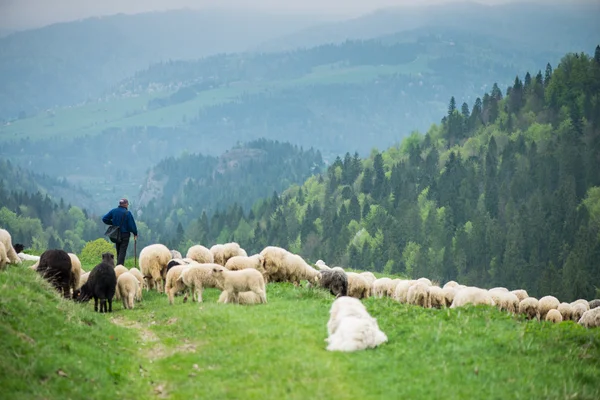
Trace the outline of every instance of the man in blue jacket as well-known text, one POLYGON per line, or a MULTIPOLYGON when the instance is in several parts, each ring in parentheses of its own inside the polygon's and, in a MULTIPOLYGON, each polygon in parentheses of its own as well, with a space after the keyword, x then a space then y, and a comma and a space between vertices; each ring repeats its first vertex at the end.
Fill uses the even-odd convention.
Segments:
POLYGON ((127 199, 124 198, 119 201, 119 206, 110 211, 101 218, 103 222, 108 225, 121 226, 120 230, 121 234, 121 243, 116 243, 117 259, 117 265, 124 265, 128 245, 131 232, 134 236, 134 240, 137 240, 137 227, 132 214, 128 209, 129 204, 127 199))

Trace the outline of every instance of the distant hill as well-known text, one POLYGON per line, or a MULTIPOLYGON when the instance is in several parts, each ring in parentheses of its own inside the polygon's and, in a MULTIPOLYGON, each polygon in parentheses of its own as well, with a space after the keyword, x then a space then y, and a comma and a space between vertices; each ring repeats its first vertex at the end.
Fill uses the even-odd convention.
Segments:
POLYGON ((100 96, 113 84, 150 64, 163 60, 196 58, 217 53, 242 51, 261 42, 311 25, 320 20, 312 16, 303 15, 297 16, 262 13, 257 11, 187 10, 176 10, 132 15, 118 15, 85 19, 73 22, 55 24, 42 28, 14 33, 0 39, 0 119, 23 117, 56 106, 74 105, 100 96))

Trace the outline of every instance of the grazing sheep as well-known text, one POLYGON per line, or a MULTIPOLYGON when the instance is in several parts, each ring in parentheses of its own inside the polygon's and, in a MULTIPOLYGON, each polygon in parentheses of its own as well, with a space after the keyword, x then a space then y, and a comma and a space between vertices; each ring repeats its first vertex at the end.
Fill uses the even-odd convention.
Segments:
POLYGON ((417 280, 417 282, 408 289, 407 298, 407 302, 408 304, 420 306, 426 308, 429 306, 429 290, 430 286, 428 285, 426 281, 420 280, 422 281, 417 280))
POLYGON ((72 253, 68 253, 71 260, 72 270, 72 276, 70 285, 73 292, 81 287, 79 283, 82 272, 81 263, 79 259, 76 254, 72 253))
POLYGON ((244 292, 251 291, 257 294, 260 298, 262 303, 267 303, 265 284, 263 275, 255 269, 247 269, 236 271, 230 271, 223 267, 215 265, 212 269, 212 275, 222 289, 228 293, 228 297, 225 301, 225 303, 232 302, 239 303, 239 293, 244 292))
POLYGON ((86 302, 94 297, 94 310, 101 313, 106 312, 112 312, 112 300, 115 294, 116 289, 117 279, 115 272, 114 259, 114 254, 106 252, 102 256, 102 262, 94 267, 90 272, 87 282, 81 288, 77 301, 82 302, 86 302), (100 300, 100 310, 98 310, 98 300, 100 300), (107 308, 108 301, 108 310, 107 308))
POLYGON ((490 289, 489 293, 498 309, 501 311, 505 311, 515 314, 518 310, 519 304, 520 302, 517 296, 513 293, 495 288, 497 289, 490 289))
MULTIPOLYGON (((191 266, 187 265, 177 265, 172 268, 167 272, 166 279, 165 290, 168 296, 169 304, 173 306, 175 295, 179 292, 186 290, 187 287, 183 281, 179 280, 182 272, 191 266)), ((187 300, 187 296, 184 297, 184 302, 188 301, 187 300)))
POLYGON ((588 300, 583 299, 579 299, 571 303, 572 306, 579 303, 584 305, 586 309, 586 311, 590 309, 588 300))
MULTIPOLYGON (((387 295, 388 291, 388 286, 391 286, 392 282, 392 278, 385 277, 368 282, 372 285, 372 293, 373 297, 378 298, 382 298, 387 295)), ((365 277, 362 273, 361 276, 365 277)))
MULTIPOLYGON (((90 272, 85 272, 87 273, 81 274, 78 287, 78 290, 87 282, 90 272)), ((75 298, 75 295, 74 296, 75 298)))
POLYGON ((540 318, 541 320, 545 320, 546 315, 550 309, 557 309, 560 303, 558 299, 556 297, 552 296, 545 296, 540 299, 539 300, 539 304, 540 318))
POLYGON ((394 297, 395 290, 397 286, 402 280, 403 279, 393 279, 391 283, 387 285, 387 289, 386 294, 387 297, 392 298, 394 297))
MULTIPOLYGON (((374 285, 373 284, 377 279, 373 273, 368 271, 364 271, 366 272, 361 272, 360 275, 361 275, 367 280, 370 285, 374 285)), ((392 280, 390 278, 386 278, 388 279, 392 280)))
POLYGON ((235 256, 247 256, 247 254, 245 250, 240 247, 238 243, 234 242, 228 242, 230 243, 225 243, 223 246, 223 264, 220 265, 225 265, 229 259, 235 256))
POLYGON ((331 268, 325 264, 322 260, 318 260, 315 264, 315 265, 320 271, 331 270, 331 268))
POLYGON ((170 251, 172 260, 173 259, 180 259, 182 258, 182 254, 179 251, 171 249, 170 251))
POLYGON ((428 286, 432 286, 432 282, 427 278, 422 277, 422 278, 417 279, 417 282, 421 282, 427 285, 428 286))
POLYGON ((344 272, 346 271, 341 267, 337 266, 334 267, 330 269, 334 270, 344 272))
POLYGON ((173 259, 169 261, 166 268, 166 272, 168 275, 168 271, 172 268, 176 266, 182 265, 186 265, 187 263, 181 259, 173 259))
POLYGON ((594 299, 589 302, 589 305, 590 309, 594 309, 600 307, 600 299, 594 299))
POLYGON ((171 254, 169 249, 165 246, 161 244, 153 244, 143 248, 140 254, 139 261, 141 273, 142 273, 147 281, 147 290, 154 288, 161 294, 164 290, 164 279, 166 276, 166 271, 167 265, 171 259, 171 254))
POLYGON ((283 263, 277 274, 274 277, 273 281, 279 281, 290 282, 299 287, 299 285, 301 280, 306 280, 311 284, 318 284, 320 277, 320 272, 309 265, 301 256, 290 253, 286 253, 283 259, 283 263))
POLYGON ((341 297, 334 301, 330 310, 330 319, 328 322, 329 337, 326 339, 328 351, 340 351, 349 352, 367 349, 368 348, 374 348, 388 340, 387 336, 379 328, 376 319, 370 316, 360 301, 351 297, 341 297))
MULTIPOLYGON (((259 295, 251 291, 241 292, 238 295, 238 304, 248 305, 259 304, 261 303, 261 299, 259 295)), ((227 303, 230 298, 228 291, 222 291, 217 302, 220 303, 227 303)))
POLYGON ((438 286, 430 286, 429 289, 429 303, 427 308, 441 308, 446 307, 446 302, 445 293, 443 289, 438 286))
POLYGON ((450 307, 453 302, 455 296, 458 291, 456 287, 450 286, 442 289, 444 294, 446 307, 450 307))
POLYGON ((451 288, 455 288, 459 285, 458 284, 457 282, 452 280, 452 281, 447 282, 442 288, 442 289, 451 288))
POLYGON ((586 328, 592 328, 600 326, 600 307, 596 307, 589 310, 584 313, 578 321, 578 324, 586 328))
POLYGON ((50 282, 58 291, 62 291, 65 298, 70 298, 71 294, 70 289, 72 285, 72 266, 71 259, 66 251, 58 249, 50 249, 52 250, 47 250, 40 256, 40 260, 36 270, 42 277, 50 282))
POLYGON ((330 293, 337 298, 341 296, 347 296, 348 292, 348 279, 345 273, 340 271, 328 270, 321 270, 321 279, 319 282, 320 286, 326 289, 329 289, 330 293))
POLYGON ((519 289, 511 291, 511 293, 515 294, 519 300, 519 302, 529 297, 528 293, 524 290, 522 289, 519 289))
MULTIPOLYGON (((182 271, 180 277, 176 280, 183 282, 192 294, 192 301, 202 302, 202 295, 204 288, 217 288, 222 289, 212 274, 212 270, 215 266, 219 266, 218 264, 210 263, 201 264, 197 263, 188 264, 188 267, 182 271)), ((184 298, 185 303, 187 300, 187 292, 184 298)))
POLYGON ((561 313, 556 309, 550 309, 546 315, 545 320, 545 321, 549 321, 555 323, 559 323, 563 321, 563 319, 561 313))
POLYGON ((8 258, 5 246, 1 241, 0 244, 0 270, 6 269, 5 268, 9 260, 8 259, 8 258))
POLYGON ((502 287, 496 287, 489 290, 490 291, 497 291, 504 292, 508 292, 510 291, 506 288, 502 287))
POLYGON ((572 310, 572 320, 576 322, 582 317, 584 313, 588 311, 585 304, 581 303, 577 303, 573 304, 574 303, 571 304, 572 310))
POLYGON ((135 276, 139 283, 138 288, 138 293, 136 293, 136 298, 134 298, 138 301, 142 301, 142 290, 145 284, 145 281, 143 275, 142 275, 140 270, 134 267, 135 268, 131 268, 128 272, 135 276))
POLYGON ((214 256, 212 252, 207 248, 201 245, 195 245, 190 247, 185 257, 199 263, 214 263, 214 256))
POLYGON ((371 286, 365 278, 358 273, 348 272, 346 274, 348 281, 348 296, 360 299, 369 297, 371 292, 371 286))
POLYGON ((12 239, 10 233, 6 230, 0 228, 0 242, 3 243, 8 261, 8 263, 15 264, 20 264, 22 260, 18 257, 12 244, 12 239))
POLYGON ((407 301, 408 291, 411 286, 417 282, 413 280, 403 280, 397 284, 395 289, 393 298, 397 301, 401 303, 407 303, 407 301))
POLYGON ((23 244, 19 243, 15 243, 13 246, 14 249, 16 254, 22 253, 24 251, 25 247, 23 244))
POLYGON ((540 320, 539 301, 535 298, 529 297, 519 302, 519 313, 525 315, 527 319, 534 319, 540 320))
POLYGON ((571 320, 572 318, 572 313, 573 311, 571 306, 569 303, 563 302, 564 303, 560 303, 557 309, 561 314, 563 320, 571 320))
POLYGON ((129 272, 125 272, 117 278, 117 292, 122 300, 125 309, 134 309, 134 300, 138 293, 140 285, 138 279, 134 275, 129 272))
POLYGON ((493 300, 488 291, 480 288, 474 287, 466 287, 456 293, 452 304, 450 308, 462 307, 468 304, 477 305, 485 305, 494 306, 495 304, 493 300))
POLYGON ((286 250, 282 248, 274 246, 267 246, 260 253, 263 258, 263 266, 266 272, 265 277, 266 282, 282 280, 286 273, 285 264, 285 256, 290 253, 286 250))
POLYGON ((263 266, 264 262, 264 257, 259 254, 255 254, 249 257, 247 256, 234 256, 229 259, 224 267, 232 271, 245 269, 252 268, 258 270, 263 276, 266 272, 263 266))
POLYGON ((117 280, 120 275, 129 271, 127 268, 122 265, 118 265, 113 269, 115 269, 115 273, 117 277, 117 280))

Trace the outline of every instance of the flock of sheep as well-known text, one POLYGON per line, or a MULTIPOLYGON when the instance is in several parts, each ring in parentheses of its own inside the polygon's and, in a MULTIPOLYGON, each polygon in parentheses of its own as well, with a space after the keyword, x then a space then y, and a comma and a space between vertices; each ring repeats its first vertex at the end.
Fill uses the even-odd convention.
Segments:
MULTIPOLYGON (((469 304, 494 306, 503 311, 522 314, 531 319, 559 322, 572 320, 587 328, 600 326, 600 300, 589 301, 581 299, 571 303, 562 303, 552 295, 538 299, 531 297, 522 289, 512 291, 499 287, 490 290, 462 285, 452 280, 441 287, 426 278, 414 280, 394 279, 386 277, 377 279, 372 272, 347 272, 341 267, 330 268, 321 259, 312 267, 303 258, 280 247, 268 246, 259 253, 249 256, 236 242, 205 247, 197 244, 188 250, 185 258, 177 251, 160 244, 149 245, 142 249, 139 259, 140 268, 128 269, 121 265, 114 266, 114 255, 105 252, 102 262, 89 272, 83 271, 77 255, 59 250, 47 250, 31 268, 35 269, 67 297, 72 297, 77 301, 95 300, 95 310, 101 312, 112 311, 112 298, 121 299, 125 309, 133 309, 135 301, 141 301, 143 289, 165 293, 170 304, 174 304, 176 294, 183 294, 183 302, 187 301, 190 293, 193 301, 202 302, 203 288, 216 288, 221 290, 220 303, 254 304, 267 303, 266 282, 290 282, 297 286, 304 280, 311 286, 324 288, 337 298, 331 306, 328 327, 327 350, 352 351, 375 347, 388 339, 379 329, 376 319, 370 316, 360 300, 369 297, 381 298, 388 297, 402 303, 428 308, 461 307, 469 304)), ((10 233, 0 229, 0 267, 4 267, 7 262, 18 263, 20 255, 12 247, 10 233)))

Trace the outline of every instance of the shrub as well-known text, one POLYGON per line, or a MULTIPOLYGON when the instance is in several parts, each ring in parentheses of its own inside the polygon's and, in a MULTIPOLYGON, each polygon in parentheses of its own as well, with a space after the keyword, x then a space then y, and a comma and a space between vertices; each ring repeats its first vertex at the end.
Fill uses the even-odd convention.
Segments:
POLYGON ((109 252, 114 254, 116 259, 116 251, 114 245, 102 238, 98 239, 93 241, 87 242, 81 253, 80 257, 80 261, 84 264, 92 264, 94 265, 100 263, 102 259, 102 253, 109 252))

